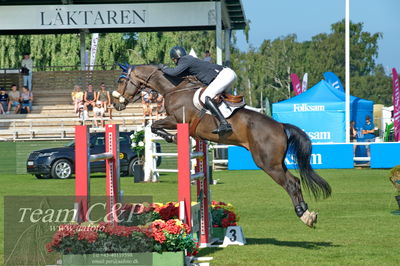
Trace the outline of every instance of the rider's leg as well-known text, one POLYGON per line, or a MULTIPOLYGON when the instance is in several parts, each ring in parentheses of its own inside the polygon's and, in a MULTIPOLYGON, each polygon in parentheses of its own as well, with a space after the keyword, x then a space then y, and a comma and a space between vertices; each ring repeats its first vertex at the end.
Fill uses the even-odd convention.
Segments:
POLYGON ((230 125, 223 116, 212 100, 217 94, 221 93, 230 87, 232 83, 236 80, 236 74, 232 69, 228 68, 224 68, 218 75, 209 85, 203 93, 199 99, 205 104, 206 108, 212 112, 216 116, 220 122, 220 127, 212 132, 214 133, 222 134, 232 130, 230 125), (206 102, 207 97, 210 99, 206 102))
POLYGON ((231 126, 224 117, 216 105, 211 99, 211 98, 207 96, 205 100, 205 105, 208 110, 214 115, 216 116, 220 123, 219 127, 216 129, 212 131, 212 133, 217 134, 224 134, 232 131, 232 127, 231 126))

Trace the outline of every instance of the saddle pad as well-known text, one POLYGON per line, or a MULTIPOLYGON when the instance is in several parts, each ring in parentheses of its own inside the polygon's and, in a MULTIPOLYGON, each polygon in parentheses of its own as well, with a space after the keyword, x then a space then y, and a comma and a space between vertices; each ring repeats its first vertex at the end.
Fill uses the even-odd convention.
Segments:
MULTIPOLYGON (((235 111, 244 107, 245 105, 245 103, 241 104, 243 105, 236 106, 232 106, 228 105, 225 101, 222 101, 218 106, 219 109, 223 115, 226 119, 230 117, 235 111)), ((200 101, 200 94, 202 90, 202 88, 198 89, 197 89, 194 95, 193 99, 193 103, 194 105, 199 111, 203 109, 203 105, 200 101)), ((212 115, 207 109, 206 114, 212 115)))

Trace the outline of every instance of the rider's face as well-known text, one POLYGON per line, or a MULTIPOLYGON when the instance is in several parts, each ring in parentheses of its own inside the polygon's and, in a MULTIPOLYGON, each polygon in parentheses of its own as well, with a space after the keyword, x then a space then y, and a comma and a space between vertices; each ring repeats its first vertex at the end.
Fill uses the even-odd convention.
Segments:
POLYGON ((174 58, 172 59, 175 64, 177 64, 178 60, 179 59, 174 58))

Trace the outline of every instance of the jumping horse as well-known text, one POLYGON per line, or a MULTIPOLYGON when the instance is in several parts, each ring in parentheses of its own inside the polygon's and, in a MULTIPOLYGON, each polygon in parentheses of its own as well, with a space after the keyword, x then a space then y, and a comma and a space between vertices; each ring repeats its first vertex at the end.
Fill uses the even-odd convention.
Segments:
POLYGON ((152 132, 171 142, 175 141, 175 136, 169 133, 165 129, 171 130, 176 129, 177 123, 187 122, 192 129, 193 123, 197 124, 196 130, 190 133, 192 137, 203 139, 218 143, 235 145, 243 147, 251 152, 254 162, 277 183, 284 188, 291 198, 296 215, 309 227, 313 227, 317 221, 317 212, 309 211, 302 194, 300 180, 291 173, 287 168, 284 161, 287 153, 291 153, 296 161, 300 175, 302 184, 316 199, 329 197, 331 193, 331 186, 312 169, 310 162, 311 154, 311 141, 303 131, 294 125, 278 122, 269 117, 257 112, 243 108, 234 113, 228 120, 234 130, 230 134, 220 135, 210 133, 217 127, 217 119, 211 115, 205 114, 199 122, 199 111, 193 103, 193 97, 197 88, 203 85, 184 79, 176 80, 167 76, 154 65, 123 66, 124 73, 119 79, 117 88, 112 94, 114 108, 119 111, 125 109, 127 104, 132 101, 142 89, 149 87, 164 96, 167 118, 155 121, 151 126, 152 132))

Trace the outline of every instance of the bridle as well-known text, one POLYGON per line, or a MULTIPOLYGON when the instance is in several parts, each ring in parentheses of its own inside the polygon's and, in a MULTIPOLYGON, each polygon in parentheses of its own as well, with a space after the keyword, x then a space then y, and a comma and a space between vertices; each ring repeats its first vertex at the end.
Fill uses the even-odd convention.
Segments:
POLYGON ((157 68, 152 71, 148 77, 144 80, 136 76, 132 70, 135 68, 131 67, 130 67, 127 72, 127 73, 123 72, 120 78, 124 78, 127 80, 123 88, 122 93, 119 92, 114 90, 112 93, 112 97, 119 99, 119 102, 125 104, 129 102, 129 99, 131 99, 140 92, 144 90, 147 87, 153 88, 152 87, 149 83, 149 80, 158 69, 157 68), (127 89, 128 84, 132 84, 136 89, 135 93, 127 98, 124 96, 127 89))

